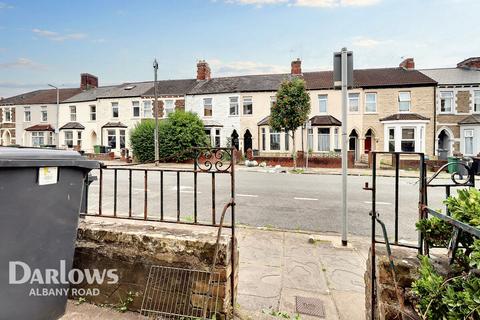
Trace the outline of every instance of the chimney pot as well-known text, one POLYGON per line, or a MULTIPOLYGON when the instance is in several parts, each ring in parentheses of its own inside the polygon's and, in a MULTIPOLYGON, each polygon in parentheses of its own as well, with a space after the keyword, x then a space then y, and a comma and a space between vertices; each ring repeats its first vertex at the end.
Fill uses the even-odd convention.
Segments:
POLYGON ((211 78, 211 70, 208 63, 204 60, 199 60, 197 64, 197 80, 210 80, 211 78))
POLYGON ((414 58, 407 58, 401 62, 399 66, 400 67, 406 70, 413 70, 415 69, 415 65, 414 58))
POLYGON ((302 73, 301 65, 302 61, 298 58, 297 59, 291 62, 291 75, 301 75, 302 73))

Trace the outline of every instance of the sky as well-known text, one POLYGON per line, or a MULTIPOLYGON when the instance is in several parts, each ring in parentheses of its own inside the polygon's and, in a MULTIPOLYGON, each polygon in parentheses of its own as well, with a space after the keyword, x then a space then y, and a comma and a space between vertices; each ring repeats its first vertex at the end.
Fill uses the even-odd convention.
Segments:
POLYGON ((87 72, 98 76, 101 86, 133 81, 145 81, 153 79, 152 61, 156 58, 159 64, 159 79, 179 79, 195 77, 197 60, 204 59, 210 64, 213 77, 235 75, 289 72, 291 60, 301 58, 303 71, 327 70, 332 68, 332 54, 344 47, 353 51, 355 68, 397 67, 404 57, 414 57, 417 68, 452 67, 465 58, 480 55, 479 0, 155 0, 90 0, 74 1, 36 0, 24 1, 0 0, 0 98, 48 87, 48 83, 63 87, 79 87, 80 73, 87 72))

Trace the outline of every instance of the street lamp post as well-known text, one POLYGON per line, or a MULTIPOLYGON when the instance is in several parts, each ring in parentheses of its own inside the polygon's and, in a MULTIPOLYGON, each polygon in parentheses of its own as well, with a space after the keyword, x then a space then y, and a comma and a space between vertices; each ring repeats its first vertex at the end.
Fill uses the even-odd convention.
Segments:
POLYGON ((159 109, 158 102, 157 84, 157 80, 158 64, 156 59, 155 58, 153 63, 154 73, 154 95, 155 117, 155 129, 154 133, 155 135, 154 139, 155 147, 155 165, 158 166, 159 162, 159 130, 158 115, 160 111, 159 109))
POLYGON ((58 149, 59 145, 59 87, 52 85, 53 84, 49 84, 47 85, 55 89, 56 89, 56 105, 57 103, 56 112, 56 118, 55 135, 55 143, 58 149))

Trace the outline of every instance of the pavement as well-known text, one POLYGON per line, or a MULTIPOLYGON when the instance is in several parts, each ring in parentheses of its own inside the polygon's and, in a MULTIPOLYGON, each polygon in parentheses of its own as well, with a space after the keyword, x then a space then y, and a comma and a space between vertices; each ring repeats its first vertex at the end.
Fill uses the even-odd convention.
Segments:
MULTIPOLYGON (((347 247, 341 247, 340 237, 336 234, 296 232, 253 228, 238 228, 238 242, 240 253, 240 266, 237 304, 239 319, 246 320, 278 319, 287 314, 293 319, 297 313, 296 304, 297 297, 314 299, 324 313, 324 317, 319 317, 300 314, 302 320, 357 320, 365 319, 364 275, 368 250, 368 238, 352 237, 347 247)), ((86 303, 80 304, 70 301, 65 315, 61 320, 118 319, 123 320, 144 319, 136 313, 119 313, 114 310, 91 305, 86 303)))

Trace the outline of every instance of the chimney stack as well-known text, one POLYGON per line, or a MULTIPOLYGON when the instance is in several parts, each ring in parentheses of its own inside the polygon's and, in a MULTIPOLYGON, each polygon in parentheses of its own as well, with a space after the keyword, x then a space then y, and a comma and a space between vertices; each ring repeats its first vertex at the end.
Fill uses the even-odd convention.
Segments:
POLYGON ((197 64, 197 80, 210 80, 211 76, 211 71, 208 63, 204 60, 199 60, 197 64))
POLYGON ((472 70, 480 70, 480 57, 472 57, 462 61, 457 64, 457 68, 472 70))
POLYGON ((300 75, 302 74, 301 63, 302 63, 300 59, 298 57, 297 59, 291 62, 291 75, 300 75))
POLYGON ((81 76, 80 90, 87 90, 93 88, 97 88, 98 86, 98 77, 88 73, 82 73, 81 76))
POLYGON ((400 67, 406 70, 413 70, 415 69, 415 65, 414 58, 406 58, 405 60, 400 63, 399 67, 400 67))

